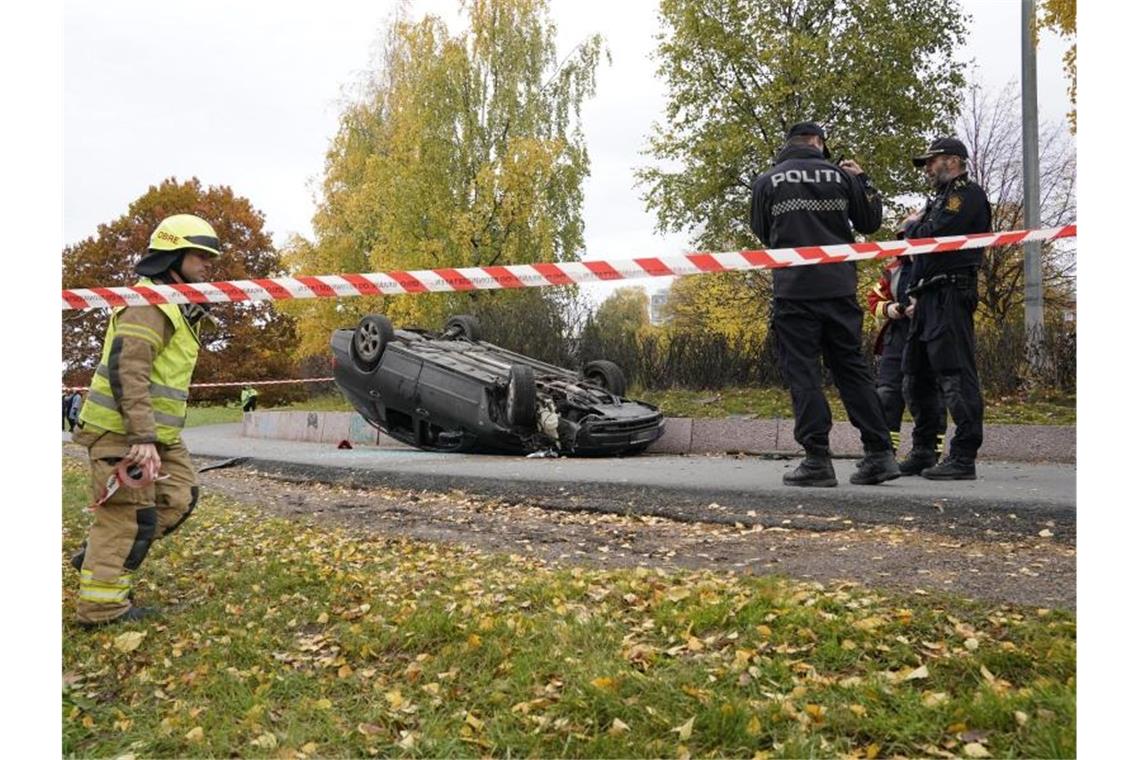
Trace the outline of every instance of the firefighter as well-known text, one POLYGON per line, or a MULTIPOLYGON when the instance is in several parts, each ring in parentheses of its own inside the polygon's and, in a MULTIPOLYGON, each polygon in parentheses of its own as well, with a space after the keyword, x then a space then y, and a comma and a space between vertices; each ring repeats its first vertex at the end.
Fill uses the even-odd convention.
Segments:
MULTIPOLYGON (((189 385, 199 352, 199 322, 208 312, 200 305, 163 304, 115 308, 111 314, 98 367, 95 372, 72 440, 88 448, 95 501, 103 498, 107 480, 124 459, 147 479, 162 478, 140 488, 121 487, 94 508, 94 517, 84 546, 71 559, 80 574, 77 615, 80 625, 87 628, 123 621, 134 621, 155 613, 153 609, 132 606, 132 580, 154 541, 175 531, 193 511, 199 496, 196 474, 180 435, 185 421, 189 385)), ((210 261, 220 255, 218 237, 210 224, 195 215, 181 214, 163 219, 150 237, 148 250, 135 267, 141 285, 203 282, 210 261)))
MULTIPOLYGON (((915 255, 906 315, 913 318, 903 356, 904 392, 914 421, 913 448, 903 467, 934 480, 975 480, 975 457, 982 443, 984 406, 976 366, 974 315, 978 301, 977 272, 985 250, 969 249, 960 251, 915 255), (943 401, 956 425, 947 456, 939 463, 935 449, 943 401)), ((911 214, 904 222, 904 237, 917 238, 992 232, 991 207, 984 190, 967 176, 967 147, 953 137, 936 139, 923 154, 913 158, 914 166, 923 169, 935 193, 924 208, 911 214)))
MULTIPOLYGON (((771 326, 776 336, 781 372, 791 391, 795 418, 794 438, 806 450, 803 462, 783 479, 786 486, 837 486, 829 446, 832 415, 822 388, 821 357, 828 366, 853 424, 860 430, 865 455, 849 481, 858 485, 876 484, 901 476, 891 448, 889 433, 862 349, 862 310, 856 298, 856 268, 853 262, 776 269, 773 273, 774 297, 771 310, 771 326)), ((753 179, 750 220, 751 231, 768 247, 816 246, 854 242, 852 224, 860 233, 872 233, 882 225, 882 198, 856 161, 830 162, 823 128, 807 121, 792 126, 774 167, 753 179)))
MULTIPOLYGON (((903 256, 894 259, 885 266, 878 282, 867 294, 868 311, 877 321, 879 328, 872 352, 878 357, 876 389, 890 433, 892 449, 897 453, 901 440, 901 425, 905 404, 903 390, 902 356, 909 330, 910 321, 905 312, 908 301, 905 294, 913 266, 913 257, 903 256)), ((935 448, 936 454, 940 454, 943 445, 946 425, 946 415, 943 407, 940 415, 939 430, 935 448)), ((903 476, 918 475, 918 471, 909 470, 905 459, 899 466, 903 476)))

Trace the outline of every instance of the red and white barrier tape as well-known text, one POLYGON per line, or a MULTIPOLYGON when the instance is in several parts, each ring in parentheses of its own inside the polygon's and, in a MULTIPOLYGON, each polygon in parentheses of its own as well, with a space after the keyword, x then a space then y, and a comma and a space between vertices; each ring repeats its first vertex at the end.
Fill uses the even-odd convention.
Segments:
MULTIPOLYGON (((322 378, 306 378, 294 379, 233 382, 205 383, 192 383, 189 388, 228 387, 242 387, 266 385, 305 383, 333 381, 336 378, 330 377, 322 378)), ((89 386, 74 387, 63 386, 61 390, 70 391, 87 391, 89 386)))
POLYGON ((227 281, 205 283, 62 290, 63 309, 107 308, 166 303, 206 303, 370 296, 552 286, 655 277, 752 270, 835 263, 995 246, 1004 246, 1076 236, 1076 224, 1054 228, 919 239, 715 253, 692 253, 659 257, 443 269, 227 281))

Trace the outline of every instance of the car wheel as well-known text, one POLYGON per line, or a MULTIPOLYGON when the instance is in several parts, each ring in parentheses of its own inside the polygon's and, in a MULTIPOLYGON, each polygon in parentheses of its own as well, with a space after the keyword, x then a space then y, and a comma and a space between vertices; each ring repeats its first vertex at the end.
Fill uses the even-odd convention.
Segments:
POLYGON ((385 315, 368 315, 361 319, 353 334, 352 347, 353 359, 363 371, 373 371, 379 363, 387 344, 394 338, 394 329, 392 323, 385 315))
POLYGON ((625 396, 627 389, 627 383, 624 373, 618 365, 611 361, 605 360, 598 360, 587 363, 583 371, 583 375, 586 381, 599 386, 611 393, 618 396, 625 396))
POLYGON ((536 425, 537 413, 537 390, 534 372, 530 366, 524 365, 511 365, 507 391, 507 419, 511 426, 531 429, 536 425))
POLYGON ((446 323, 444 332, 445 336, 452 337, 462 337, 473 342, 481 340, 481 329, 479 320, 475 317, 471 315, 456 315, 449 318, 446 323))

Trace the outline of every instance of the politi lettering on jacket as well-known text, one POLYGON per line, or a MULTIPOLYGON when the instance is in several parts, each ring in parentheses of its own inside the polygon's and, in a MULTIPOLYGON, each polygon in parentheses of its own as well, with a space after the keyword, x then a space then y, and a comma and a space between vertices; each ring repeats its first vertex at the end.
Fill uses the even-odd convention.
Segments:
POLYGON ((837 170, 827 169, 804 170, 796 169, 788 169, 788 170, 771 175, 772 186, 777 187, 781 182, 796 183, 823 183, 827 182, 836 183, 842 183, 840 174, 837 170))

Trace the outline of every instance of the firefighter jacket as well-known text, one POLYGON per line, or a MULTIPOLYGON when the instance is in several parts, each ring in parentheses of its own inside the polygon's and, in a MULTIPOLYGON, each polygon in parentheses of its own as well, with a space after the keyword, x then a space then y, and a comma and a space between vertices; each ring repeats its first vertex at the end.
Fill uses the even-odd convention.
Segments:
POLYGON ((907 305, 905 292, 909 284, 909 279, 913 265, 912 257, 896 257, 886 265, 877 283, 867 294, 868 311, 875 318, 878 330, 874 346, 874 355, 882 355, 886 331, 895 326, 906 327, 910 321, 906 318, 894 320, 887 315, 887 307, 893 303, 899 303, 902 309, 907 305))
MULTIPOLYGON (((103 352, 80 416, 80 424, 125 435, 130 444, 151 443, 173 444, 179 441, 185 421, 188 391, 200 346, 198 327, 187 319, 183 310, 173 303, 136 307, 119 307, 112 312, 103 346, 103 352)), ((153 285, 149 279, 142 279, 138 285, 153 285)))
MULTIPOLYGON (((963 173, 938 189, 936 195, 928 201, 918 222, 910 225, 904 230, 904 237, 910 239, 992 232, 991 206, 982 187, 971 180, 963 173)), ((913 281, 943 273, 970 271, 975 271, 983 259, 985 249, 970 249, 959 251, 916 255, 913 281)))
MULTIPOLYGON (((857 232, 868 234, 878 230, 882 221, 882 199, 865 174, 853 176, 826 160, 820 151, 808 146, 788 146, 778 155, 774 167, 753 179, 751 193, 750 227, 765 246, 774 248, 853 243, 852 224, 857 232)), ((783 268, 773 270, 774 295, 778 298, 801 299, 821 299, 856 295, 856 267, 854 261, 783 268)))

